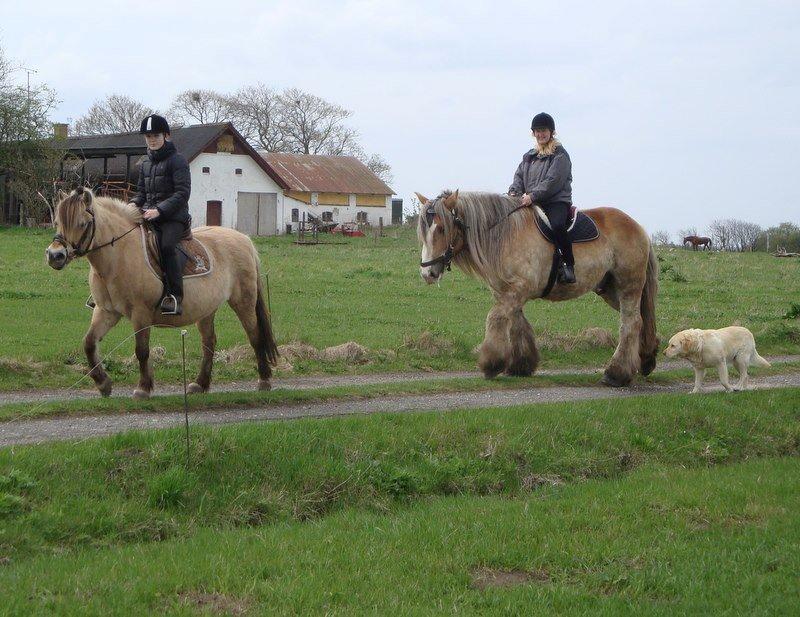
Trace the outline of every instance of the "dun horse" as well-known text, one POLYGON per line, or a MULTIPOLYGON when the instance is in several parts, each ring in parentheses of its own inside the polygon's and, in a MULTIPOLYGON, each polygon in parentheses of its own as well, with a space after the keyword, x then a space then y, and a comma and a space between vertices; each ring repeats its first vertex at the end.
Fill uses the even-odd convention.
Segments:
POLYGON ((188 387, 191 392, 206 392, 210 387, 213 358, 216 341, 214 326, 215 313, 221 304, 227 301, 240 320, 255 351, 260 379, 257 387, 263 390, 270 389, 271 365, 277 358, 277 349, 268 312, 263 301, 259 256, 250 239, 237 231, 220 227, 204 227, 192 231, 209 251, 214 267, 206 276, 185 280, 185 296, 182 316, 162 316, 157 308, 162 292, 162 283, 146 264, 139 227, 143 223, 139 209, 116 199, 93 196, 89 190, 79 189, 67 195, 62 193, 56 208, 57 235, 45 251, 49 265, 60 271, 75 257, 86 256, 90 263, 89 285, 96 303, 89 328, 84 338, 84 347, 92 377, 103 397, 110 395, 113 383, 100 362, 97 345, 111 328, 124 316, 130 320, 136 333, 135 353, 139 363, 140 381, 133 395, 138 398, 149 398, 153 388, 153 371, 149 357, 150 326, 181 326, 196 323, 201 336, 203 357, 197 379, 188 387))
MULTIPOLYGON (((535 371, 539 358, 533 331, 522 310, 528 300, 541 297, 546 289, 553 260, 553 248, 538 231, 532 208, 519 208, 519 201, 502 195, 483 193, 456 193, 444 192, 433 201, 417 194, 423 207, 419 219, 418 233, 422 246, 421 275, 428 284, 439 281, 451 261, 464 271, 486 281, 496 300, 486 319, 484 342, 480 345, 479 365, 487 379, 503 373, 527 377, 535 371)), ((574 245, 576 284, 555 286, 547 296, 548 301, 571 300, 593 290, 620 313, 619 343, 605 372, 603 382, 612 386, 626 386, 637 372, 647 376, 655 368, 658 345, 655 320, 658 266, 648 235, 640 225, 621 211, 611 208, 596 208, 584 212, 594 220, 600 232, 598 240, 574 245)))

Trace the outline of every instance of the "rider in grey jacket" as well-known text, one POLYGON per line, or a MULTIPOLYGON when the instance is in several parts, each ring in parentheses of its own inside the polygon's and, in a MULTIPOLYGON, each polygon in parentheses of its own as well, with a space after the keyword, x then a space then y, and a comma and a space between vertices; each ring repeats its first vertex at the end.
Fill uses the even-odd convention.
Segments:
POLYGON ((513 181, 508 191, 509 195, 520 196, 522 205, 538 204, 547 216, 553 229, 557 247, 562 257, 562 263, 559 272, 559 281, 563 283, 575 283, 573 252, 567 229, 572 202, 571 181, 572 183, 571 161, 567 152, 554 136, 555 128, 553 119, 549 114, 539 113, 533 119, 531 128, 538 147, 525 154, 515 173, 513 181))

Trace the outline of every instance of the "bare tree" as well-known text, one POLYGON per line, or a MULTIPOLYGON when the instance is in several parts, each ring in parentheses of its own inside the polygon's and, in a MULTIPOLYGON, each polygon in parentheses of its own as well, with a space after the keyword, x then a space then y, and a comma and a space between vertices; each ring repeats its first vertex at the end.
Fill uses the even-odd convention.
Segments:
POLYGON ((292 87, 280 94, 280 130, 286 140, 285 151, 304 154, 350 155, 362 152, 358 143, 358 132, 342 123, 353 114, 352 112, 338 105, 333 104, 321 98, 292 87))
POLYGON ((50 192, 50 186, 58 172, 58 166, 62 153, 57 144, 50 141, 52 129, 49 117, 57 102, 55 92, 44 84, 31 84, 30 90, 26 87, 16 86, 11 82, 12 64, 0 47, 0 168, 19 206, 19 221, 6 221, 24 223, 26 218, 42 221, 42 216, 48 209, 39 195, 40 192, 50 192))
POLYGON ((215 91, 198 89, 200 90, 188 90, 181 93, 173 99, 169 112, 169 120, 177 126, 197 123, 204 124, 225 122, 231 119, 231 111, 229 98, 215 91))
POLYGON ((154 110, 140 102, 126 95, 112 94, 105 99, 94 103, 90 108, 87 113, 76 121, 74 129, 77 135, 97 135, 138 131, 143 118, 155 112, 154 110))
POLYGON ((668 246, 671 244, 670 239, 670 233, 664 230, 660 230, 655 232, 651 236, 651 241, 652 245, 657 246, 668 246))
POLYGON ((762 231, 759 225, 745 221, 736 219, 729 219, 723 222, 728 226, 730 238, 730 250, 739 251, 753 251, 757 241, 762 231))
POLYGON ((719 250, 731 250, 731 241, 732 239, 731 228, 728 221, 723 219, 715 219, 711 224, 709 228, 711 237, 719 250))
POLYGON ((286 141, 281 128, 281 106, 279 96, 274 90, 262 84, 241 88, 234 94, 227 97, 232 123, 254 147, 271 152, 281 152, 286 151, 286 141))
POLYGON ((391 171, 391 167, 387 161, 379 154, 373 154, 366 158, 366 160, 362 159, 362 162, 377 176, 384 182, 388 184, 392 183, 394 179, 391 171))

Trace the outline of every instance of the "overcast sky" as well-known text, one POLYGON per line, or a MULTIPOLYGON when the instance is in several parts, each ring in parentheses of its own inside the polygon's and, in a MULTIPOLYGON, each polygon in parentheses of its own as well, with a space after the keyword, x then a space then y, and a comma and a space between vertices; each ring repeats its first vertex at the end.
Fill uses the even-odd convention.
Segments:
POLYGON ((349 108, 366 150, 382 154, 393 167, 395 191, 409 203, 414 190, 432 196, 444 187, 505 192, 522 154, 531 147, 530 119, 538 111, 549 111, 573 162, 573 194, 577 206, 615 205, 631 214, 651 232, 695 225, 702 231, 715 218, 735 217, 770 225, 789 220, 800 223, 800 3, 794 0, 779 2, 562 2, 414 2, 308 2, 303 0, 243 2, 22 2, 1 11, 0 42, 11 60, 39 70, 31 79, 54 87, 61 101, 53 120, 76 120, 93 102, 111 93, 127 93, 158 109, 166 109, 175 94, 194 87, 228 92, 259 81, 276 88, 296 86, 349 108))

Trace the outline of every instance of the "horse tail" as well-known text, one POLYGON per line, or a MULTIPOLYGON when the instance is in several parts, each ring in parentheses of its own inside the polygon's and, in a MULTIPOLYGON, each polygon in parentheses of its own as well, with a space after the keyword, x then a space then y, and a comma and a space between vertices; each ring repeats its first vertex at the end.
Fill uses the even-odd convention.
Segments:
POLYGON ((656 358, 660 342, 656 332, 655 302, 658 289, 658 263, 654 249, 651 244, 649 251, 645 282, 641 296, 640 309, 642 320, 642 325, 639 351, 641 363, 640 371, 642 375, 649 375, 654 369, 656 365, 656 358))
POLYGON ((255 350, 257 354, 264 353, 271 364, 276 365, 279 354, 271 323, 271 315, 269 310, 264 301, 262 280, 260 270, 260 260, 256 254, 257 292, 257 296, 255 309, 257 322, 258 334, 255 350))

